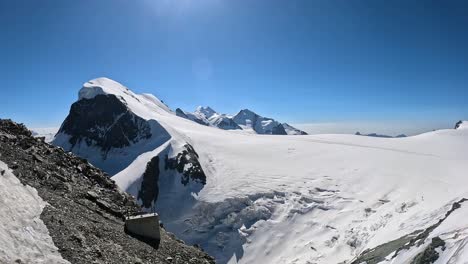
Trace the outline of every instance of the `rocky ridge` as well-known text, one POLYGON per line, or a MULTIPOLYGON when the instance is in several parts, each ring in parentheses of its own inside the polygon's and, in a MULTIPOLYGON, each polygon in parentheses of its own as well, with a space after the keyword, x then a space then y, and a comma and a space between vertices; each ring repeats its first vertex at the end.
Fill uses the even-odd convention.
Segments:
POLYGON ((116 184, 107 175, 84 160, 64 151, 60 148, 45 143, 43 138, 34 138, 29 130, 24 126, 11 121, 0 119, 0 160, 6 163, 21 182, 36 189, 40 197, 48 204, 44 209, 40 217, 49 230, 50 235, 63 258, 73 263, 214 263, 213 259, 198 248, 186 245, 162 228, 160 245, 156 247, 139 240, 125 233, 123 227, 123 219, 125 215, 138 213, 141 209, 133 197, 119 190, 116 184))

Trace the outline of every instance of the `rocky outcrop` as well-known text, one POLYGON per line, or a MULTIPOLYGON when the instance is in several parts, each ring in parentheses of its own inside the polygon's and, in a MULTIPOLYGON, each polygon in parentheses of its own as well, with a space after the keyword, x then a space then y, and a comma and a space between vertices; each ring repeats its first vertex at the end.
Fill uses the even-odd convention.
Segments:
MULTIPOLYGON (((274 135, 287 135, 287 134, 282 124, 278 124, 278 125, 273 127, 271 130, 271 134, 274 135)), ((267 129, 266 134, 270 134, 270 133, 267 129)))
POLYGON ((143 175, 143 179, 141 185, 141 187, 138 193, 138 200, 141 200, 144 208, 150 208, 157 199, 159 191, 159 187, 158 184, 160 171, 159 166, 159 157, 155 155, 147 164, 146 169, 143 175))
POLYGON ((82 98, 72 105, 69 114, 63 123, 55 138, 51 143, 73 153, 78 156, 88 159, 92 164, 112 175, 127 167, 140 154, 154 149, 170 139, 170 133, 155 120, 146 120, 132 112, 123 98, 112 94, 100 94, 89 98, 82 98))
POLYGON ((165 162, 165 168, 166 170, 170 169, 175 170, 182 175, 181 182, 183 185, 187 185, 190 180, 201 183, 204 185, 206 184, 206 176, 200 164, 198 155, 190 144, 186 144, 182 152, 178 153, 176 157, 170 158, 166 155, 165 162))
POLYGON ((419 254, 412 260, 411 264, 430 264, 435 262, 439 257, 439 252, 437 252, 437 248, 443 251, 445 250, 445 241, 444 241, 439 237, 434 237, 429 245, 423 252, 419 254))
POLYGON ((189 119, 185 112, 181 109, 179 108, 177 108, 175 112, 177 116, 184 118, 189 119))
POLYGON ((141 140, 148 139, 152 136, 150 127, 147 121, 131 113, 125 105, 114 95, 98 95, 91 99, 82 99, 72 104, 69 114, 62 125, 58 133, 63 133, 70 136, 69 141, 72 149, 79 141, 84 141, 88 146, 93 145, 101 147, 103 151, 107 151, 113 148, 120 148, 128 146, 141 140))
POLYGON ((123 216, 137 213, 141 210, 134 198, 120 191, 114 182, 107 175, 84 160, 44 142, 42 138, 34 138, 26 128, 9 120, 0 120, 0 159, 5 162, 21 182, 36 189, 39 195, 48 205, 44 208, 41 217, 62 257, 73 263, 214 263, 213 259, 195 247, 185 245, 163 229, 161 231, 161 243, 157 248, 126 234, 124 228, 123 216))
POLYGON ((147 163, 145 171, 142 176, 141 182, 137 197, 138 199, 146 210, 153 208, 158 205, 158 196, 161 192, 161 195, 171 193, 170 186, 160 184, 161 176, 163 179, 172 178, 179 185, 186 187, 185 191, 192 193, 198 191, 188 186, 191 182, 196 183, 198 189, 199 187, 201 190, 206 183, 206 176, 199 161, 199 157, 192 146, 190 144, 186 144, 180 152, 176 156, 169 158, 167 153, 167 149, 158 155, 154 157, 147 163), (180 183, 178 180, 180 176, 180 183))

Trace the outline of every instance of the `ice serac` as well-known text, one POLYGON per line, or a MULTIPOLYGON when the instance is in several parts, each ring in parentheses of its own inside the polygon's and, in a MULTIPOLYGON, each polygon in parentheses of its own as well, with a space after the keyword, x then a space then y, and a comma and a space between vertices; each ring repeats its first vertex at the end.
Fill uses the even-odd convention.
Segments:
POLYGON ((198 106, 195 112, 196 114, 204 116, 207 119, 211 118, 214 115, 218 113, 210 107, 208 106, 204 107, 202 106, 198 106))
POLYGON ((260 116, 252 111, 247 109, 243 109, 237 114, 233 118, 234 122, 241 126, 241 127, 254 130, 258 134, 284 135, 288 135, 286 131, 282 124, 277 121, 273 119, 260 116))

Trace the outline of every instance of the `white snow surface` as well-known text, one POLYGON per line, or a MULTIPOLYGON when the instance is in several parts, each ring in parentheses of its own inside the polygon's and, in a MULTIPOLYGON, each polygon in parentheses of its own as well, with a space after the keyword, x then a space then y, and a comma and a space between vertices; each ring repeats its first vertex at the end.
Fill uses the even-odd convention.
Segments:
POLYGON ((41 213, 46 204, 38 195, 36 189, 22 184, 8 168, 6 164, 0 161, 0 172, 4 171, 0 178, 0 222, 2 225, 0 228, 0 263, 42 263, 46 264, 61 263, 70 263, 62 258, 52 240, 46 227, 40 218, 41 213))
MULTIPOLYGON (((184 189, 179 180, 172 180, 163 175, 160 179, 160 194, 157 207, 167 228, 190 243, 198 243, 222 263, 349 263, 364 250, 398 238, 435 223, 442 217, 454 201, 468 196, 466 173, 468 169, 468 129, 441 130, 405 138, 379 138, 330 134, 324 135, 290 136, 260 135, 223 130, 201 125, 175 115, 164 107, 111 82, 98 80, 79 91, 82 99, 101 93, 114 93, 124 100, 132 112, 145 119, 155 119, 172 137, 156 149, 143 153, 113 178, 121 188, 137 196, 146 164, 153 157, 165 151, 170 156, 176 155, 187 141, 197 152, 207 179, 206 186, 190 186, 184 189)), ((460 215, 466 213, 467 204, 448 218, 452 222, 439 226, 449 232, 468 228, 468 223, 460 215)), ((467 233, 459 231, 459 237, 449 244, 453 249, 468 238, 467 233)), ((394 263, 407 263, 410 259, 408 254, 406 259, 394 263)))
POLYGON ((468 130, 468 121, 462 121, 462 122, 458 127, 457 129, 462 130, 468 130))
POLYGON ((94 79, 84 83, 82 88, 79 92, 79 100, 84 99, 91 99, 98 95, 103 95, 110 94, 115 95, 122 100, 123 99, 128 106, 133 110, 144 109, 143 112, 138 112, 142 114, 149 109, 156 111, 163 111, 171 113, 172 112, 169 107, 156 97, 150 94, 144 94, 138 95, 134 93, 126 87, 119 83, 110 79, 103 77, 94 79))

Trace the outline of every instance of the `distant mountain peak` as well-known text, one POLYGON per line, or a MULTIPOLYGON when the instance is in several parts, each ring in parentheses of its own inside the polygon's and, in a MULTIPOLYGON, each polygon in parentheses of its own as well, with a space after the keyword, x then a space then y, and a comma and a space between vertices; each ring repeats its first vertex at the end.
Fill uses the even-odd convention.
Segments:
POLYGON ((210 107, 208 106, 198 106, 196 109, 195 113, 199 113, 201 114, 207 119, 211 118, 214 115, 218 113, 210 107))
POLYGON ((355 135, 360 136, 376 137, 381 138, 403 138, 408 136, 404 134, 400 134, 394 137, 392 136, 381 134, 374 133, 366 134, 361 134, 359 131, 355 133, 355 135))

